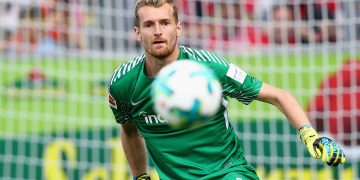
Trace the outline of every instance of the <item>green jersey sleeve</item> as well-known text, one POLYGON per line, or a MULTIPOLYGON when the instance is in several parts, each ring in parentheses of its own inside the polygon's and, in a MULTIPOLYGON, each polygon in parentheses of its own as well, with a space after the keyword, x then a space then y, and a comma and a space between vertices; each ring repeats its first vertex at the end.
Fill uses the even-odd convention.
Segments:
POLYGON ((126 123, 132 120, 132 117, 130 111, 130 104, 121 101, 117 98, 116 93, 111 90, 113 88, 109 87, 108 102, 109 105, 112 111, 114 116, 117 123, 122 124, 126 123))
POLYGON ((144 56, 140 55, 132 60, 125 63, 121 65, 115 70, 108 83, 108 103, 114 115, 115 119, 117 123, 122 124, 129 122, 133 119, 132 112, 132 107, 129 99, 133 92, 134 87, 136 82, 141 63, 143 62, 144 56))
POLYGON ((258 95, 262 86, 262 81, 259 80, 254 77, 247 74, 247 73, 237 66, 231 63, 230 63, 226 73, 221 80, 221 81, 223 88, 223 92, 224 96, 228 96, 232 98, 234 98, 246 105, 250 104, 258 95))
POLYGON ((259 80, 249 75, 239 67, 229 62, 225 59, 221 57, 214 53, 209 52, 205 50, 196 50, 185 47, 182 47, 182 50, 188 55, 189 59, 197 61, 209 67, 213 70, 220 81, 222 85, 223 89, 223 95, 229 97, 234 98, 246 105, 250 103, 255 100, 259 93, 262 86, 262 81, 259 80))

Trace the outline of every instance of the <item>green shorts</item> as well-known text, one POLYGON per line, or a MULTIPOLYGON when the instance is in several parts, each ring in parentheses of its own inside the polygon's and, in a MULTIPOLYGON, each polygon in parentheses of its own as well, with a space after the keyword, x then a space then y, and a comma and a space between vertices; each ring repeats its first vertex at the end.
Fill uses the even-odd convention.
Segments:
POLYGON ((259 180, 259 178, 256 173, 255 169, 251 166, 247 164, 246 165, 236 166, 231 167, 222 169, 222 170, 216 172, 202 178, 200 179, 212 180, 259 180))

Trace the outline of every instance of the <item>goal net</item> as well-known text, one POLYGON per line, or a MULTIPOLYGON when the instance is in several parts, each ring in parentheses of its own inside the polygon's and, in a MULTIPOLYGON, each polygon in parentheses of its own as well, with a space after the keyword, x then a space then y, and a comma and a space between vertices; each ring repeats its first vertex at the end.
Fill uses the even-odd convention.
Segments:
MULTIPOLYGON (((107 79, 118 65, 131 59, 143 51, 141 45, 136 42, 133 30, 135 0, 37 0, 33 1, 19 0, 0 0, 0 175, 0 179, 128 179, 132 178, 119 138, 119 128, 107 104, 107 79)), ((178 0, 180 18, 184 30, 179 38, 180 44, 198 49, 204 49, 215 52, 259 79, 273 85, 287 90, 294 94, 312 121, 313 126, 322 134, 334 139, 343 147, 347 157, 346 165, 335 168, 329 168, 311 157, 300 140, 297 131, 275 107, 255 101, 248 107, 234 100, 230 100, 229 115, 232 123, 237 132, 247 159, 256 169, 260 179, 360 179, 360 13, 360 0, 311 0, 307 1, 295 0, 272 1, 268 0, 225 0, 178 0)), ((150 162, 149 167, 152 177, 156 179, 156 173, 150 162)))

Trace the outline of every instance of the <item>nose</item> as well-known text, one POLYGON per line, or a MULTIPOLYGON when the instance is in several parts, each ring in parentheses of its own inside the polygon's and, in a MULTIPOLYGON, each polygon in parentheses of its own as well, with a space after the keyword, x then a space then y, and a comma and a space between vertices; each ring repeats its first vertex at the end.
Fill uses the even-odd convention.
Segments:
POLYGON ((160 24, 157 23, 155 26, 155 30, 154 35, 157 36, 161 36, 162 34, 162 30, 160 24))

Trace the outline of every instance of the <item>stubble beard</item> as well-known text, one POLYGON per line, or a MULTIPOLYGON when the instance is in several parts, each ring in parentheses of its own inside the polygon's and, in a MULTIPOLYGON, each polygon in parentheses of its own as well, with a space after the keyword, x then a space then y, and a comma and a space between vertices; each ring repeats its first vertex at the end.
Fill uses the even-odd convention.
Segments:
POLYGON ((169 56, 173 53, 176 46, 177 38, 176 38, 174 43, 166 45, 164 48, 158 49, 154 49, 152 46, 150 49, 146 50, 148 54, 149 53, 152 56, 158 59, 163 59, 169 56))

